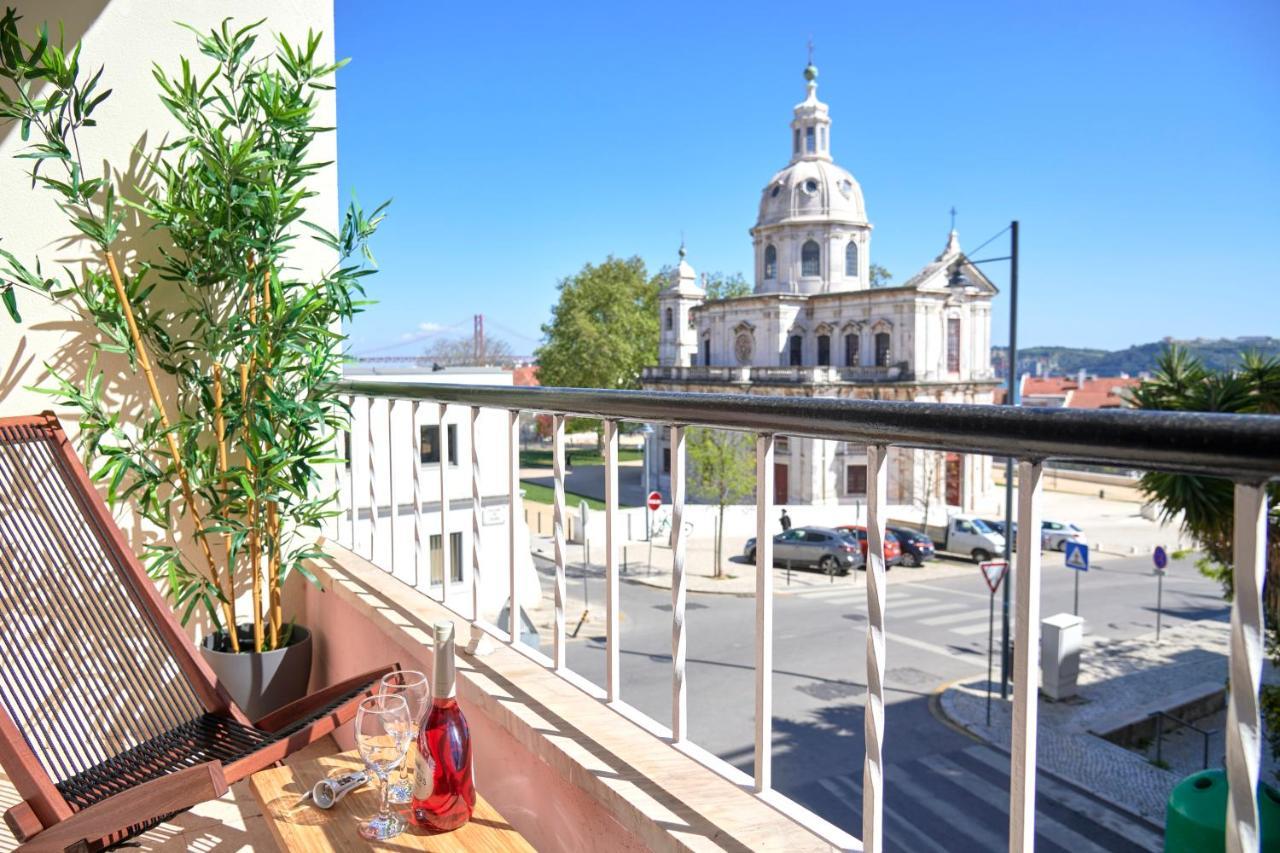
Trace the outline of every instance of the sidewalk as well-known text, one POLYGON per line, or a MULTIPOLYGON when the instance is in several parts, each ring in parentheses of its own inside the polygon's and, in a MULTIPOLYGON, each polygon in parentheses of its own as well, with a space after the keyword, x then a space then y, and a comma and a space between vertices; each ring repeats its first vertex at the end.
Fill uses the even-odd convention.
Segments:
MULTIPOLYGON (((1182 748, 1172 737, 1163 757, 1173 766, 1170 771, 1157 766, 1142 754, 1121 747, 1089 732, 1129 710, 1146 706, 1187 687, 1201 682, 1226 683, 1229 626, 1223 622, 1204 621, 1164 631, 1159 646, 1151 636, 1122 641, 1086 636, 1082 647, 1078 696, 1056 703, 1041 695, 1038 706, 1037 761, 1039 769, 1079 786, 1155 824, 1163 827, 1167 799, 1173 787, 1185 776, 1201 768, 1197 749, 1182 748)), ((952 722, 1005 751, 1010 749, 1012 702, 1000 699, 996 686, 991 703, 991 726, 986 725, 986 679, 981 677, 946 687, 938 705, 952 722)), ((1261 778, 1273 780, 1275 765, 1264 742, 1261 778)), ((1222 766, 1222 737, 1212 742, 1210 766, 1222 766)), ((1264 668, 1264 679, 1272 681, 1277 675, 1268 663, 1264 668)))

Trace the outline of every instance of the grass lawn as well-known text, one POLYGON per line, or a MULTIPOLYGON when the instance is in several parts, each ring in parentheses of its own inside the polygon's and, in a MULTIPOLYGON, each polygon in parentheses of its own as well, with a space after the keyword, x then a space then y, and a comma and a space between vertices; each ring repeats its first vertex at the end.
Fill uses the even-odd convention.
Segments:
MULTIPOLYGON (((522 480, 521 484, 525 500, 550 505, 554 503, 554 490, 549 487, 522 480)), ((576 509, 581 501, 585 500, 591 510, 602 510, 606 507, 603 502, 593 498, 566 492, 565 499, 567 508, 576 509)))
MULTIPOLYGON (((521 450, 519 459, 521 467, 540 467, 549 468, 553 467, 552 450, 521 450)), ((599 466, 605 464, 602 455, 593 448, 589 450, 566 450, 566 455, 571 456, 573 465, 592 466, 599 466)), ((643 450, 628 448, 619 448, 619 462, 638 461, 643 461, 643 450)))

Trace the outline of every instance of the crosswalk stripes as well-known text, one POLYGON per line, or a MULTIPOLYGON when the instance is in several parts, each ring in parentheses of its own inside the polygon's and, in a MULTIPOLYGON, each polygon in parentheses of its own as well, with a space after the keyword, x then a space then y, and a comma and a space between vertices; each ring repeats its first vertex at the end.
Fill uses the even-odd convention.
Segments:
POLYGON ((897 618, 914 619, 918 616, 956 610, 965 606, 953 603, 943 603, 921 604, 912 603, 912 604, 891 609, 890 613, 897 618))
MULTIPOLYGON (((961 637, 974 637, 988 632, 988 620, 986 614, 964 603, 942 600, 934 595, 921 595, 909 589, 897 589, 886 593, 887 608, 886 615, 891 623, 901 620, 913 622, 932 628, 939 628, 961 637)), ((865 588, 847 587, 822 587, 799 591, 790 594, 820 601, 834 606, 861 609, 865 607, 865 588)))
POLYGON ((948 629, 953 633, 964 636, 972 636, 985 633, 989 630, 990 625, 988 619, 984 618, 980 623, 948 629))
MULTIPOLYGON (((1009 757, 983 744, 948 753, 937 754, 886 767, 884 815, 885 851, 999 851, 1007 846, 1009 757)), ((1043 774, 1037 774, 1036 850, 1048 853, 1134 853, 1161 849, 1162 839, 1154 828, 1098 799, 1043 774)), ((861 777, 857 772, 814 780, 791 794, 811 808, 859 832, 858 818, 861 808, 861 777)))
POLYGON ((960 613, 954 613, 936 616, 918 620, 923 625, 934 627, 953 624, 973 620, 977 614, 971 609, 960 613))

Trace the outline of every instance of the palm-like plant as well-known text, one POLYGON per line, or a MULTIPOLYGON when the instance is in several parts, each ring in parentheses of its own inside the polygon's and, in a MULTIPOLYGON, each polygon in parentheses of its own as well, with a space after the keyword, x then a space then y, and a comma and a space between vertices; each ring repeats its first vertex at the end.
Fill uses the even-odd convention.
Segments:
POLYGON ((199 608, 225 633, 230 650, 240 651, 236 598, 246 587, 251 593, 252 650, 272 650, 290 642, 279 593, 286 577, 318 553, 310 533, 333 512, 333 495, 323 491, 319 467, 332 461, 332 445, 346 418, 333 390, 342 360, 340 324, 361 309, 362 278, 372 272, 368 244, 384 208, 367 215, 353 202, 336 235, 302 220, 314 175, 329 164, 310 159, 309 147, 326 128, 315 126, 316 92, 327 89, 339 65, 317 62, 318 33, 297 44, 279 36, 270 55, 254 55, 262 21, 234 30, 228 21, 209 33, 195 33, 198 48, 215 66, 201 77, 185 57, 176 75, 154 68, 161 99, 182 130, 176 138, 141 154, 145 167, 140 187, 117 188, 110 170, 91 180, 80 159, 78 134, 94 125, 93 111, 111 92, 97 92, 102 69, 86 79, 79 66, 79 49, 51 43, 43 26, 32 44, 19 39, 16 14, 9 9, 0 21, 0 75, 11 81, 11 93, 0 87, 0 117, 20 122, 23 140, 37 134, 23 156, 32 159, 32 183, 52 191, 76 228, 90 240, 103 263, 62 285, 7 253, 0 254, 12 282, 3 290, 16 320, 13 287, 45 292, 92 319, 103 336, 85 377, 55 374, 51 392, 79 410, 83 446, 112 503, 133 499, 147 518, 168 530, 177 513, 188 515, 200 547, 197 561, 172 544, 149 543, 148 569, 168 590, 184 622, 199 608), (128 423, 104 399, 98 356, 126 358, 146 378, 152 406, 128 423), (162 239, 158 256, 121 265, 114 246, 131 209, 162 239), (304 229, 339 256, 336 265, 308 279, 290 265, 297 238, 304 229), (168 376, 177 393, 164 395, 156 373, 168 376))
MULTIPOLYGON (((1254 352, 1242 355, 1239 369, 1224 373, 1211 372, 1185 350, 1175 345, 1163 351, 1153 376, 1133 390, 1133 401, 1138 408, 1179 411, 1280 415, 1280 358, 1266 358, 1254 352)), ((1181 518, 1183 527, 1205 553, 1199 570, 1220 582, 1228 599, 1234 594, 1232 573, 1233 483, 1219 478, 1147 471, 1140 480, 1140 488, 1159 505, 1166 522, 1181 518)), ((1280 485, 1272 484, 1267 488, 1272 517, 1268 530, 1264 599, 1268 654, 1280 666, 1280 485)), ((1263 687, 1262 698, 1273 754, 1280 754, 1280 689, 1263 687)))

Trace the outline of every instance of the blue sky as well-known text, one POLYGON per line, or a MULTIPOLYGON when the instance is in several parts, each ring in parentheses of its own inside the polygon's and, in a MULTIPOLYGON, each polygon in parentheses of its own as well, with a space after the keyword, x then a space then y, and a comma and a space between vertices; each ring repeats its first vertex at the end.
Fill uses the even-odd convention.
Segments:
MULTIPOLYGON (((610 255, 640 255, 653 270, 674 261, 682 230, 696 270, 751 273, 750 239, 761 187, 788 160, 791 107, 802 99, 806 41, 813 37, 822 99, 831 105, 833 155, 861 181, 874 231, 871 258, 903 281, 942 249, 953 204, 963 246, 972 249, 1017 217, 1022 229, 1019 342, 1116 348, 1159 338, 1280 334, 1280 282, 1274 259, 1280 238, 1280 3, 1262 2, 892 3, 429 3, 336 1, 337 55, 353 59, 338 77, 339 185, 369 206, 389 196, 395 201, 374 246, 382 271, 369 282, 379 304, 357 319, 351 333, 355 353, 415 354, 423 343, 400 343, 426 328, 469 336, 475 312, 520 354, 533 351, 556 297, 556 281, 610 255)), ((994 303, 993 341, 1007 341, 1007 290, 994 303)), ((1005 264, 988 269, 998 286, 1007 284, 1005 264)))

